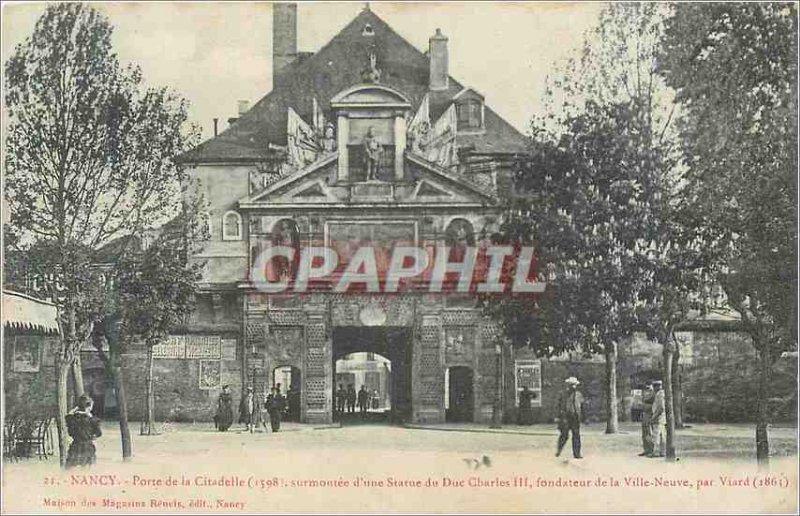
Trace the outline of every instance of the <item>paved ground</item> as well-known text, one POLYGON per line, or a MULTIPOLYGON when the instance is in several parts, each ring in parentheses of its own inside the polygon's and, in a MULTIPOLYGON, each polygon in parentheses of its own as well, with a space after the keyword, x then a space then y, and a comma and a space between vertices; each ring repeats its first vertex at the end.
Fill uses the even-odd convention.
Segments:
POLYGON ((26 461, 6 465, 3 486, 7 509, 52 510, 43 503, 46 496, 79 503, 82 496, 101 504, 103 500, 118 500, 118 509, 139 512, 164 510, 157 500, 168 499, 183 505, 171 507, 170 512, 324 512, 499 512, 626 511, 693 512, 708 508, 720 512, 758 512, 767 509, 796 510, 797 480, 797 449, 794 428, 775 428, 771 433, 774 456, 770 477, 756 469, 753 457, 753 428, 741 425, 700 425, 678 432, 679 463, 637 457, 640 439, 637 425, 623 424, 621 434, 605 435, 602 423, 584 426, 584 460, 554 457, 556 430, 548 424, 529 427, 506 426, 496 431, 481 425, 446 425, 433 428, 408 428, 372 425, 318 428, 288 422, 281 433, 243 433, 237 427, 226 433, 215 432, 210 424, 168 424, 160 436, 134 437, 134 461, 124 464, 119 457, 118 431, 113 423, 104 424, 104 436, 97 441, 98 463, 90 473, 111 475, 119 485, 84 486, 60 475, 56 462, 26 461), (733 488, 720 486, 722 475, 753 483, 774 476, 775 486, 733 488), (222 487, 204 485, 203 478, 218 479, 222 477, 242 481, 244 486, 222 487), (189 486, 158 486, 151 483, 186 477, 189 486), (190 507, 193 499, 204 500, 213 506, 190 507), (630 482, 649 481, 649 486, 624 485, 626 476, 630 482), (214 507, 219 498, 240 505, 214 507), (127 507, 126 502, 149 504, 145 507, 127 507), (664 480, 675 483, 686 482, 687 486, 663 485, 664 480), (658 488, 653 487, 656 476, 663 480, 658 488), (597 484, 565 485, 571 481, 597 484), (702 487, 703 480, 716 484, 702 487), (339 483, 338 487, 317 482, 339 483), (51 478, 55 486, 44 485, 51 478))

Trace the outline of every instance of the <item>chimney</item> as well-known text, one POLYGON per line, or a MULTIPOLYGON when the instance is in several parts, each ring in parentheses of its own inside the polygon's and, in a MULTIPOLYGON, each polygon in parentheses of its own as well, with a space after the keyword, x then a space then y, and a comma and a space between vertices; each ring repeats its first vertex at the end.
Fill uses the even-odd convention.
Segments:
POLYGON ((213 118, 213 129, 214 137, 218 136, 218 118, 213 118))
POLYGON ((286 66, 293 62, 297 56, 297 3, 274 3, 273 9, 273 87, 276 83, 276 78, 286 66))
POLYGON ((448 39, 438 27, 435 34, 429 40, 429 57, 430 61, 429 76, 429 87, 431 91, 437 91, 446 90, 449 86, 448 55, 448 50, 447 45, 448 39))

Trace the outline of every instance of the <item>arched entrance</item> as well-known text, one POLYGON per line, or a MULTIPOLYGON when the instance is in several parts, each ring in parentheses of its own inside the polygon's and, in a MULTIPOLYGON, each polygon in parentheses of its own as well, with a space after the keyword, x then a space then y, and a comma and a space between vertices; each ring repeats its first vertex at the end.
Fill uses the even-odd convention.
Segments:
POLYGON ((84 387, 86 393, 94 400, 93 414, 98 417, 104 419, 115 419, 119 417, 116 396, 112 381, 108 377, 105 368, 91 368, 83 371, 84 387))
MULTIPOLYGON (((334 419, 347 423, 386 422, 400 423, 411 419, 411 329, 399 327, 335 327, 333 334, 333 364, 335 379, 333 387, 334 419), (345 393, 344 410, 341 410, 341 393, 337 393, 341 385, 346 392, 351 384, 355 393, 355 406, 349 410, 345 393), (360 396, 368 403, 363 412, 358 405, 358 393, 363 385, 365 393, 360 396)), ((349 396, 352 404, 353 392, 349 396)))
POLYGON ((301 372, 299 368, 293 366, 286 365, 275 367, 272 372, 272 387, 279 387, 281 394, 286 397, 286 411, 283 420, 288 421, 300 422, 301 413, 301 372))
POLYGON ((355 352, 343 356, 336 361, 335 366, 336 373, 334 399, 336 406, 335 415, 338 420, 349 423, 383 422, 389 418, 391 411, 391 400, 392 364, 388 358, 380 354, 372 352, 355 352))
POLYGON ((447 393, 445 417, 447 422, 472 422, 474 417, 473 372, 471 368, 464 366, 456 366, 448 368, 446 372, 445 382, 447 393))

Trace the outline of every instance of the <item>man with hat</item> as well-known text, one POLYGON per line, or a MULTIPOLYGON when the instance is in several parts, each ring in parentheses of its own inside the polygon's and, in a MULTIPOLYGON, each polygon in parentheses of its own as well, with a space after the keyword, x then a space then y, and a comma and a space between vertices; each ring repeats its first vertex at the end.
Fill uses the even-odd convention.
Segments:
POLYGON ((650 457, 665 457, 665 451, 666 422, 665 399, 665 395, 662 386, 662 381, 654 381, 653 386, 655 393, 652 407, 651 424, 651 434, 652 444, 651 453, 646 456, 650 457))
POLYGON ((245 424, 248 432, 253 433, 259 422, 259 417, 261 408, 257 398, 254 394, 254 390, 252 386, 248 386, 246 395, 241 398, 239 409, 240 414, 239 421, 240 424, 245 424))
POLYGON ((560 433, 558 440, 558 446, 556 456, 559 456, 564 446, 569 438, 569 432, 572 431, 572 446, 574 458, 581 459, 580 423, 582 414, 583 395, 576 389, 580 383, 576 377, 570 377, 565 380, 566 388, 559 398, 558 405, 559 414, 558 419, 558 425, 560 433))

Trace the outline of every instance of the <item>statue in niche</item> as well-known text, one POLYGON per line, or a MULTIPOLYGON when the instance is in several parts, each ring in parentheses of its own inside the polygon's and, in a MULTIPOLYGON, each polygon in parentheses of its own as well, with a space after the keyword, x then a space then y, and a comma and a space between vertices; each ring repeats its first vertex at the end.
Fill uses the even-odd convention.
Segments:
POLYGON ((337 147, 335 129, 332 123, 328 123, 325 128, 323 136, 321 142, 321 146, 324 153, 330 153, 336 151, 337 147))
POLYGON ((375 83, 379 83, 381 75, 381 70, 377 68, 377 54, 373 51, 368 54, 369 63, 367 68, 362 71, 362 79, 366 82, 375 83))
POLYGON ((374 132, 374 128, 370 126, 364 139, 363 145, 365 153, 366 176, 368 181, 377 181, 380 170, 380 164, 383 153, 383 147, 374 132))

